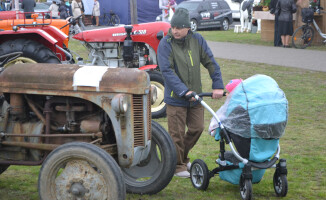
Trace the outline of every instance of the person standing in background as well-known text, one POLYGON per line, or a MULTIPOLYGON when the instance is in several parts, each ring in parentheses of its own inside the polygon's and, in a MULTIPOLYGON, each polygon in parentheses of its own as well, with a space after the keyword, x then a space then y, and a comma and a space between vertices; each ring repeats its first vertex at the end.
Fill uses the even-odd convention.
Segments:
POLYGON ((293 32, 293 13, 295 13, 297 9, 294 0, 278 0, 278 3, 277 3, 275 15, 279 15, 278 20, 279 29, 278 29, 281 36, 282 43, 284 48, 290 48, 289 44, 290 36, 292 36, 293 32))
MULTIPOLYGON (((72 12, 74 20, 75 19, 81 15, 82 13, 82 5, 81 0, 73 0, 71 4, 72 12)), ((82 17, 80 17, 78 21, 79 25, 80 25, 82 30, 85 30, 85 27, 82 21, 82 17)))
POLYGON ((71 4, 69 0, 65 0, 65 4, 68 10, 68 16, 72 16, 72 13, 71 4))
POLYGON ((176 0, 159 0, 159 7, 162 11, 162 21, 167 22, 169 22, 169 17, 171 20, 172 16, 168 16, 171 14, 169 13, 170 7, 173 11, 174 13, 175 8, 177 5, 175 1, 176 0))
POLYGON ((31 19, 31 11, 32 12, 34 12, 34 8, 36 5, 36 4, 35 0, 23 0, 22 4, 21 2, 21 7, 24 11, 25 12, 30 12, 30 13, 26 13, 25 15, 26 19, 31 19))
POLYGON ((100 5, 98 1, 96 0, 94 0, 94 4, 92 14, 92 18, 95 18, 96 22, 96 26, 99 26, 99 22, 100 10, 100 5))
POLYGON ((279 29, 278 26, 278 15, 279 14, 275 15, 276 7, 276 6, 278 2, 278 0, 271 0, 270 5, 270 13, 274 15, 275 17, 274 24, 274 46, 278 47, 282 46, 281 36, 278 29, 279 29))
POLYGON ((5 5, 6 4, 2 1, 4 0, 0 0, 0 11, 5 11, 6 10, 5 5))
POLYGON ((55 19, 59 18, 59 7, 56 3, 56 1, 53 1, 49 8, 49 10, 51 13, 52 18, 55 19))
POLYGON ((66 1, 62 0, 61 1, 59 8, 60 15, 60 19, 65 19, 69 17, 68 13, 68 9, 65 4, 65 2, 66 1))

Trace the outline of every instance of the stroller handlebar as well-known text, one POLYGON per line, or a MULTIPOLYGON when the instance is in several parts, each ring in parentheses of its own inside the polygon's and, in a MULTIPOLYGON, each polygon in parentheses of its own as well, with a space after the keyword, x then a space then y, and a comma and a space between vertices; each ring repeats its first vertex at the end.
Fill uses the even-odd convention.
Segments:
MULTIPOLYGON (((208 92, 204 93, 200 93, 198 94, 195 92, 190 93, 192 94, 186 95, 185 94, 185 99, 188 100, 192 98, 193 97, 197 99, 195 100, 200 100, 196 98, 196 94, 197 95, 200 97, 212 97, 212 94, 214 93, 206 93, 208 92)), ((225 92, 223 92, 223 96, 226 96, 227 93, 225 92)))
MULTIPOLYGON (((201 93, 197 95, 200 97, 212 97, 212 93, 201 93)), ((226 96, 227 93, 225 92, 223 92, 223 96, 226 96)))

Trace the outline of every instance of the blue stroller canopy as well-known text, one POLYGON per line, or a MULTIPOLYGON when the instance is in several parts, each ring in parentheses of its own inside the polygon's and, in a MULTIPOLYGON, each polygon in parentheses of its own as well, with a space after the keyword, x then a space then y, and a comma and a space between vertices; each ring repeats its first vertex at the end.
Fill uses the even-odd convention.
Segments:
MULTIPOLYGON (((225 103, 217 112, 217 114, 225 128, 232 133, 247 138, 278 139, 284 134, 288 116, 288 102, 283 91, 279 87, 275 80, 268 76, 264 75, 255 75, 243 81, 229 94, 225 103)), ((217 123, 215 119, 211 120, 217 123)))

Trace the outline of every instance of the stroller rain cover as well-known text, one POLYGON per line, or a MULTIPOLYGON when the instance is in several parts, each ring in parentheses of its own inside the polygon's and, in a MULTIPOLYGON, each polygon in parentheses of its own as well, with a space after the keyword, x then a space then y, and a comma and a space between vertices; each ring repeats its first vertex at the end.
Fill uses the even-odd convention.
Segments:
MULTIPOLYGON (((222 123, 228 132, 240 136, 237 142, 233 141, 240 155, 252 161, 259 162, 263 162, 269 159, 275 152, 279 142, 279 138, 284 134, 288 116, 288 102, 283 91, 279 87, 275 80, 268 76, 264 75, 255 75, 239 83, 228 96, 225 103, 223 105, 216 113, 222 123)), ((242 169, 236 169, 219 172, 220 178, 233 184, 239 184, 240 176, 242 172, 242 169)), ((215 139, 220 140, 219 127, 214 117, 210 123, 209 131, 213 137, 215 133, 215 139)), ((258 183, 262 178, 266 169, 257 169, 252 172, 253 176, 252 183, 258 183)), ((239 168, 243 168, 242 162, 239 168)))
MULTIPOLYGON (((279 87, 275 80, 268 76, 264 75, 255 75, 243 81, 229 94, 224 104, 216 113, 222 123, 225 127, 227 131, 245 138, 279 139, 284 134, 288 116, 288 102, 283 91, 279 87)), ((212 133, 218 126, 217 122, 213 117, 208 131, 212 133)))

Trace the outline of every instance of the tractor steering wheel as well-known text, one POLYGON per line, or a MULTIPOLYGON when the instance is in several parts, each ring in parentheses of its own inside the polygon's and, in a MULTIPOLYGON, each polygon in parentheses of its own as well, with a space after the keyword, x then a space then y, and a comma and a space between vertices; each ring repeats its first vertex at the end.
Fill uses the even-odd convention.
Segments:
POLYGON ((69 22, 70 23, 68 23, 59 29, 62 29, 67 26, 73 24, 71 25, 76 25, 77 20, 80 20, 78 19, 84 15, 85 14, 82 14, 80 15, 76 18, 71 17, 67 18, 69 22))

